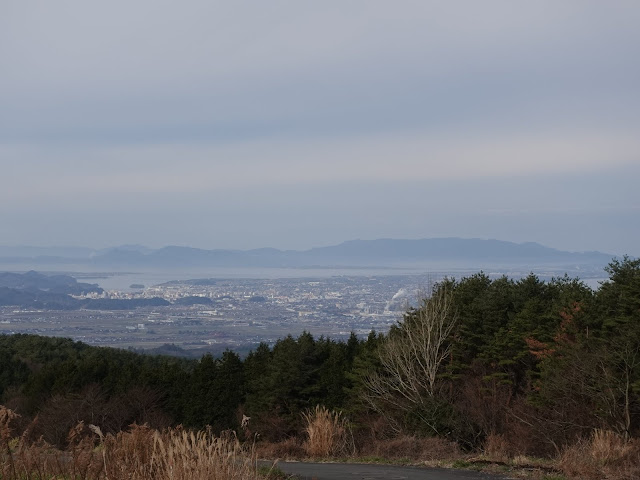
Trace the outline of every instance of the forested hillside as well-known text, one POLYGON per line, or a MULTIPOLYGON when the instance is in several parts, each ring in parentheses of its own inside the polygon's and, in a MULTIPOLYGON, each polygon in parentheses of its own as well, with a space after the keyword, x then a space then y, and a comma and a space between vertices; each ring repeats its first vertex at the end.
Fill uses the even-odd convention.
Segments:
POLYGON ((259 433, 262 440, 280 441, 301 433, 303 412, 319 404, 343 412, 351 422, 357 443, 402 434, 444 437, 469 450, 482 448, 489 442, 503 442, 513 453, 551 454, 601 428, 628 438, 640 436, 640 261, 626 258, 607 267, 610 279, 596 292, 570 277, 544 282, 532 275, 517 281, 505 277, 493 280, 481 272, 465 279, 444 281, 419 308, 409 311, 387 335, 372 333, 364 341, 353 336, 345 343, 306 334, 282 339, 272 346, 262 344, 243 359, 229 350, 218 359, 207 355, 198 361, 143 355, 114 349, 91 347, 71 340, 24 335, 0 336, 0 402, 18 413, 25 428, 35 416, 28 434, 63 446, 69 429, 81 420, 99 426, 104 433, 117 432, 134 422, 160 427, 179 424, 200 429, 209 424, 216 433, 231 428, 245 435, 259 433), (243 414, 251 418, 248 427, 239 429, 243 414))

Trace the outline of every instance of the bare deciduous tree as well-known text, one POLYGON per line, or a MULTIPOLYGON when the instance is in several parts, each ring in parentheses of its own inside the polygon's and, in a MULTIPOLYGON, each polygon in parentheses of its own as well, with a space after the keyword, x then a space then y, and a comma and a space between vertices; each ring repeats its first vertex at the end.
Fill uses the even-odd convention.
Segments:
MULTIPOLYGON (((380 347, 379 354, 382 371, 371 373, 364 379, 363 400, 375 410, 387 417, 391 424, 398 428, 390 414, 393 409, 404 411, 419 411, 428 404, 433 405, 433 399, 436 394, 438 375, 443 364, 450 354, 451 346, 449 338, 457 320, 457 316, 453 309, 451 293, 444 289, 438 289, 432 297, 424 300, 420 307, 409 311, 398 325, 392 329, 380 347)), ((429 418, 423 417, 424 421, 435 429, 429 418)))

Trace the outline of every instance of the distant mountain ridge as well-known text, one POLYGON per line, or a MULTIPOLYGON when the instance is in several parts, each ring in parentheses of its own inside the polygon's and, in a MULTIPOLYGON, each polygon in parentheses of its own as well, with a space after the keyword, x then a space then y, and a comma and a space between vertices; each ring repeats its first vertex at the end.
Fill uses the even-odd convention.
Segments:
POLYGON ((65 263, 85 264, 107 268, 114 267, 182 268, 191 267, 312 267, 387 266, 450 262, 467 263, 471 266, 486 264, 520 265, 537 264, 606 265, 615 255, 599 252, 568 252, 544 246, 534 242, 518 243, 489 239, 447 237, 449 238, 350 240, 333 246, 317 247, 306 250, 280 250, 272 248, 263 248, 248 250, 218 249, 207 250, 182 246, 167 246, 156 250, 138 245, 127 245, 99 250, 58 247, 0 247, 0 262, 15 264, 20 262, 65 263))

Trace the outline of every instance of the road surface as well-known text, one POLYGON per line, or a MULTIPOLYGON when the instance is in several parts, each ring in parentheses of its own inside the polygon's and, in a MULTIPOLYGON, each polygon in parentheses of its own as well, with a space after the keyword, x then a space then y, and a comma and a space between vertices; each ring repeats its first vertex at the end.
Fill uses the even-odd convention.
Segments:
POLYGON ((498 480, 508 478, 500 476, 465 470, 404 466, 383 465, 375 464, 371 465, 359 464, 284 462, 280 461, 276 466, 286 473, 295 475, 304 480, 425 480, 498 480))

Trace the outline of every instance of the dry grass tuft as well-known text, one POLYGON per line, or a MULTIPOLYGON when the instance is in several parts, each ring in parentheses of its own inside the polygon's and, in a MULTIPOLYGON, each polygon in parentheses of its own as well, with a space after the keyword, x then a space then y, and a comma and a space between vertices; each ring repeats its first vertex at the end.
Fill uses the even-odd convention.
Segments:
POLYGON ((503 435, 495 434, 489 434, 485 440, 483 450, 486 457, 492 461, 503 462, 507 462, 513 455, 513 450, 512 446, 503 435))
POLYGON ((150 462, 152 467, 156 466, 161 473, 161 478, 171 478, 177 480, 184 480, 198 478, 217 480, 228 480, 256 478, 256 459, 253 450, 247 451, 239 442, 234 432, 228 432, 221 437, 215 437, 208 431, 189 432, 182 430, 172 430, 165 434, 154 432, 154 451, 150 462))
POLYGON ((564 449, 558 461, 559 468, 567 475, 573 478, 590 479, 605 479, 628 480, 640 478, 640 443, 636 440, 628 440, 614 432, 596 429, 589 440, 581 441, 564 449))
POLYGON ((596 461, 603 464, 607 464, 618 461, 628 455, 632 448, 631 443, 618 434, 614 432, 606 430, 597 429, 593 432, 589 447, 589 453, 596 461))
POLYGON ((12 434, 12 425, 13 421, 19 417, 15 412, 9 409, 4 406, 0 405, 0 446, 7 446, 11 438, 12 434))
POLYGON ((155 442, 155 435, 172 435, 172 431, 168 431, 161 434, 145 425, 133 425, 129 432, 120 432, 115 435, 107 435, 101 445, 101 451, 105 473, 108 479, 124 478, 128 475, 133 479, 158 478, 154 476, 158 473, 158 464, 154 462, 154 453, 157 449, 155 442))
POLYGON ((312 410, 302 414, 306 424, 305 431, 308 437, 304 446, 307 454, 313 457, 326 457, 338 455, 349 455, 354 453, 353 439, 348 422, 342 415, 342 413, 331 411, 323 406, 317 406, 312 410))
POLYGON ((204 478, 214 480, 259 480, 256 457, 253 447, 248 448, 240 444, 234 433, 228 433, 219 437, 213 436, 210 431, 186 431, 181 428, 158 431, 145 426, 133 425, 129 431, 104 436, 98 428, 87 427, 81 422, 69 431, 67 449, 59 450, 42 441, 29 443, 23 438, 10 439, 9 423, 16 417, 10 410, 0 407, 0 431, 4 445, 0 453, 0 477, 4 480, 70 478, 78 480, 153 480, 167 479, 180 480, 204 478))

